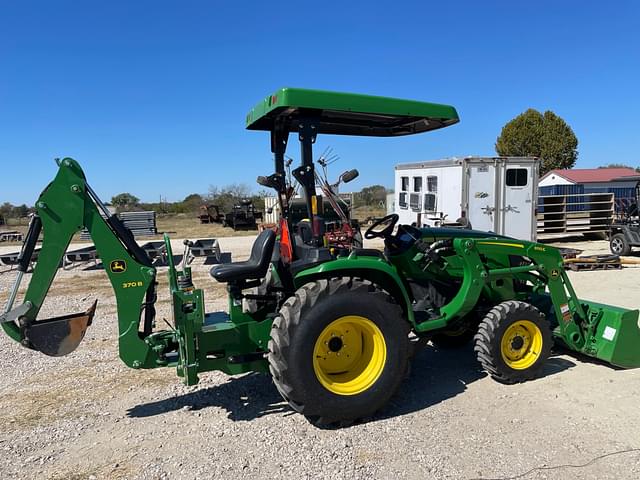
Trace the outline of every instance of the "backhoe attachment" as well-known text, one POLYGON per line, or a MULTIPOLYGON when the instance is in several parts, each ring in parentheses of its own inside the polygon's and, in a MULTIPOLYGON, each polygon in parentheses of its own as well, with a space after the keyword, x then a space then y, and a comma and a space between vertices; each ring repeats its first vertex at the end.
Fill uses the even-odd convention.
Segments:
MULTIPOLYGON (((220 370, 230 374, 268 370, 265 354, 272 320, 261 311, 255 314, 245 313, 242 306, 243 292, 235 292, 229 303, 229 312, 204 313, 204 292, 193 285, 190 268, 185 264, 189 256, 186 249, 181 270, 175 267, 169 236, 165 236, 173 322, 166 321, 170 329, 155 329, 156 271, 148 257, 116 216, 111 214, 90 187, 79 164, 74 159, 66 158, 58 162, 59 169, 55 178, 40 195, 19 259, 18 273, 4 312, 0 317, 0 325, 10 337, 24 346, 51 356, 67 355, 78 347, 94 317, 97 300, 84 312, 47 319, 39 319, 38 314, 73 235, 85 227, 90 233, 116 297, 117 304, 119 356, 127 366, 137 369, 175 367, 178 374, 188 386, 197 384, 199 372, 220 370), (30 265, 35 248, 42 232, 42 246, 21 304, 16 303, 21 282, 30 265)), ((253 295, 261 301, 274 302, 271 296, 253 295)))
POLYGON ((55 178, 44 190, 36 203, 36 214, 32 217, 27 235, 18 260, 17 276, 4 311, 0 316, 0 324, 7 334, 24 346, 51 356, 63 356, 75 350, 82 340, 95 315, 97 299, 86 311, 47 319, 38 319, 38 315, 67 248, 74 234, 84 228, 88 230, 98 250, 117 297, 121 357, 128 365, 140 368, 156 367, 157 353, 143 340, 152 332, 155 313, 153 305, 155 301, 155 270, 128 230, 109 212, 89 186, 78 163, 70 158, 58 161, 59 171, 55 178), (15 306, 21 282, 30 265, 35 248, 42 233, 42 245, 29 284, 21 304, 15 306))

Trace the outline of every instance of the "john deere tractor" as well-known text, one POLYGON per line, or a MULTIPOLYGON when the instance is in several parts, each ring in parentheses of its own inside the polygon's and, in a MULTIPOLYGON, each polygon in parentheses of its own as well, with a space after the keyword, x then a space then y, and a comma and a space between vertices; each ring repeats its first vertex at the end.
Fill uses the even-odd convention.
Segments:
POLYGON ((5 333, 26 347, 52 356, 67 355, 79 345, 97 310, 95 301, 86 312, 39 320, 38 313, 72 235, 84 227, 90 232, 117 297, 120 358, 134 369, 174 367, 187 385, 197 384, 200 373, 215 370, 236 374, 253 371, 270 372, 276 388, 293 409, 320 423, 346 423, 375 413, 397 391, 405 375, 414 344, 429 341, 451 348, 473 340, 480 364, 496 380, 511 384, 538 376, 555 341, 573 350, 623 368, 640 366, 638 312, 578 299, 566 275, 559 251, 549 246, 468 230, 439 228, 421 229, 399 224, 395 213, 375 222, 365 233, 365 239, 383 238, 384 250, 355 248, 345 253, 323 247, 312 151, 317 134, 357 135, 375 137, 403 136, 437 129, 458 123, 457 111, 451 106, 381 97, 286 88, 268 96, 247 114, 247 129, 269 131, 276 172, 260 178, 260 183, 276 190, 282 214, 277 233, 268 229, 257 235, 249 260, 213 267, 211 276, 228 287, 229 306, 226 312, 204 313, 204 292, 193 285, 189 266, 173 266, 170 241, 165 235, 173 316, 172 328, 160 329, 155 320, 156 269, 117 218, 109 213, 89 185, 79 164, 68 157, 58 162, 58 174, 39 197, 20 258, 17 279, 1 321, 5 333), (290 134, 297 134, 301 147, 301 164, 292 172, 304 192, 312 233, 305 241, 292 235, 288 215, 291 187, 285 180, 285 152, 290 134), (15 306, 18 289, 42 230, 44 235, 39 257, 23 300, 15 306))

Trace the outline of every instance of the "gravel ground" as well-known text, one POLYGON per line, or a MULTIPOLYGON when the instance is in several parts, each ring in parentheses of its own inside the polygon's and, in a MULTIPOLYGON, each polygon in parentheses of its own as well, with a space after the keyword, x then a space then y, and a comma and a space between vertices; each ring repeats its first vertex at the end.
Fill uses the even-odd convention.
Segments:
MULTIPOLYGON (((117 358, 115 301, 102 270, 73 270, 60 272, 41 314, 46 317, 85 309, 91 298, 99 298, 98 312, 83 344, 70 356, 54 359, 22 348, 2 335, 0 349, 5 359, 0 368, 0 478, 89 479, 239 478, 416 479, 507 478, 538 468, 518 479, 640 479, 640 452, 634 451, 598 459, 600 455, 640 447, 640 415, 636 406, 640 391, 640 370, 618 370, 591 360, 555 352, 541 378, 521 385, 504 386, 482 374, 470 348, 452 352, 428 347, 415 357, 411 374, 391 403, 374 418, 344 429, 321 429, 309 424, 302 416, 292 412, 280 398, 267 375, 255 374, 232 377, 219 373, 204 374, 198 387, 184 387, 171 369, 136 371, 126 368, 117 358), (549 468, 567 464, 585 464, 595 459, 589 466, 549 468)), ((569 273, 581 297, 636 308, 640 307, 637 291, 640 268, 627 268, 623 270, 569 273)), ((221 310, 226 306, 225 290, 208 277, 209 266, 195 264, 196 283, 205 289, 208 310, 221 310)), ((252 237, 221 239, 222 249, 233 253, 234 261, 247 258, 252 237)), ((566 245, 596 253, 606 250, 606 242, 585 242, 566 245)), ((0 273, 0 302, 4 302, 14 274, 0 273)), ((160 297, 158 317, 169 317, 167 297, 160 297)))

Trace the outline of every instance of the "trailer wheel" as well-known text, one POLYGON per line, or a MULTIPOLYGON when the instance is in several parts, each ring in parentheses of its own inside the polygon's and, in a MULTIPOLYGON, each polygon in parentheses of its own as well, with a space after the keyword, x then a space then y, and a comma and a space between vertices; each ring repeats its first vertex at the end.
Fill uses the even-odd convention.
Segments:
POLYGON ((491 309, 481 322, 475 338, 475 350, 478 360, 486 371, 495 379, 501 382, 509 384, 521 382, 534 378, 538 375, 550 354, 552 343, 552 335, 550 326, 544 315, 534 306, 525 302, 517 301, 506 301, 491 309))
POLYGON ((625 256, 630 255, 632 249, 623 233, 616 233, 611 237, 610 244, 610 249, 613 254, 621 256, 625 256))
POLYGON ((303 286, 285 302, 272 326, 268 359, 275 386, 291 407, 317 424, 348 423, 373 414, 388 402, 404 378, 409 354, 408 324, 403 317, 401 308, 386 294, 369 283, 348 278, 314 281, 303 286))

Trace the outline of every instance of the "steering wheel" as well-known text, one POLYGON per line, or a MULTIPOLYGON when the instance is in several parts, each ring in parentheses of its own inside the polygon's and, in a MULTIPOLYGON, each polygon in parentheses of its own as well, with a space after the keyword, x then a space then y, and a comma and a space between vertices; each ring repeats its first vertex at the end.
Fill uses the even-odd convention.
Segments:
POLYGON ((364 236, 367 239, 381 238, 385 238, 391 235, 395 226, 399 219, 398 214, 393 213, 382 218, 376 221, 365 231, 364 236))

